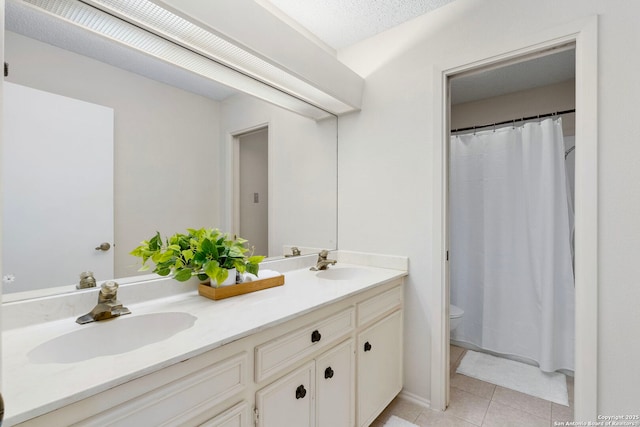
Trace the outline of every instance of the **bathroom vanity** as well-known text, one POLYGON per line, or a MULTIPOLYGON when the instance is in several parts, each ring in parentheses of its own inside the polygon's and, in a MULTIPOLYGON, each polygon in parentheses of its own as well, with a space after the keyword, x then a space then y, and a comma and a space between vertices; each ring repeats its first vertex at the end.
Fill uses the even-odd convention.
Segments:
MULTIPOLYGON (((337 252, 338 264, 325 271, 314 272, 305 267, 285 272, 285 285, 216 302, 199 296, 195 289, 145 302, 130 304, 124 291, 118 298, 131 309, 132 315, 89 325, 78 326, 73 317, 13 328, 4 332, 4 392, 7 411, 5 425, 38 426, 106 426, 177 425, 282 427, 287 426, 368 426, 402 389, 403 281, 407 273, 405 257, 360 256, 337 252), (111 355, 87 356, 70 351, 60 355, 33 356, 44 345, 55 345, 62 336, 74 338, 84 327, 114 343, 104 348, 111 355), (138 323, 151 330, 132 340, 119 335, 138 334, 138 323), (116 322, 131 322, 117 330, 110 326, 116 322), (191 317, 182 327, 175 325, 191 317), (382 264, 387 268, 371 267, 382 264)), ((91 351, 79 344, 78 353, 91 351)))

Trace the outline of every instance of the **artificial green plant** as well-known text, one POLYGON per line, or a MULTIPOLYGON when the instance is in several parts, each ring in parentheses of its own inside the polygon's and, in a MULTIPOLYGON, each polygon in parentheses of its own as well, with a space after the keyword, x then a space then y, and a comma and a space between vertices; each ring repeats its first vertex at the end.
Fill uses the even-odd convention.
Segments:
POLYGON ((187 229, 188 234, 177 233, 163 241, 159 231, 150 239, 143 242, 129 254, 142 258, 142 266, 139 271, 146 271, 151 268, 147 263, 150 259, 155 265, 153 272, 163 276, 173 275, 177 281, 186 281, 196 274, 201 281, 211 279, 211 283, 221 284, 228 277, 229 269, 236 268, 239 273, 247 272, 257 275, 259 268, 259 264, 265 256, 253 256, 248 254, 250 250, 245 245, 247 240, 234 236, 233 238, 217 229, 202 229, 187 229))

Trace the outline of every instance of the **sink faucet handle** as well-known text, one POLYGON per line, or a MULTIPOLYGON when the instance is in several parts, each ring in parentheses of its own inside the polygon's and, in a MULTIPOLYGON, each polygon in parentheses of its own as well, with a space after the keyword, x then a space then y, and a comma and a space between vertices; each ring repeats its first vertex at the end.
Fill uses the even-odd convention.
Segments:
POLYGON ((107 281, 102 284, 98 299, 99 303, 113 303, 117 301, 117 290, 119 286, 117 282, 113 281, 107 281))
POLYGON ((106 296, 114 296, 117 294, 117 290, 119 286, 117 282, 113 281, 105 281, 101 286, 101 294, 105 295, 106 296))

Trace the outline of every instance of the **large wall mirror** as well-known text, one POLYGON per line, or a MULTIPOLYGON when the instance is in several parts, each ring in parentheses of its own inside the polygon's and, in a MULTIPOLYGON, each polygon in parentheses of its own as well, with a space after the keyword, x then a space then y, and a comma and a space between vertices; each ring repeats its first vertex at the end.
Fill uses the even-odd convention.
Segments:
POLYGON ((128 254, 133 248, 159 230, 164 236, 190 228, 210 227, 236 233, 256 244, 256 253, 272 257, 283 256, 291 245, 311 250, 336 247, 337 223, 337 119, 331 116, 315 119, 275 105, 102 37, 17 0, 6 1, 5 61, 9 64, 9 75, 4 78, 6 122, 22 139, 4 131, 3 175, 5 198, 3 212, 3 268, 5 301, 73 290, 81 272, 94 271, 98 283, 111 278, 123 279, 138 276, 139 260, 128 254), (87 257, 74 256, 71 247, 80 246, 87 257), (107 259, 107 270, 96 264, 107 259), (100 249, 102 243, 109 243, 108 250, 100 249))

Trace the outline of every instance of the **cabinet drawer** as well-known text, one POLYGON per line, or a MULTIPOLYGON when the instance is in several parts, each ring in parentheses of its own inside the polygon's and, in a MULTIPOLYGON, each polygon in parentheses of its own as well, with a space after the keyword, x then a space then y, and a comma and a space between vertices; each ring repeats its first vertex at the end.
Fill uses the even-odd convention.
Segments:
POLYGON ((247 385, 247 369, 248 359, 246 351, 226 360, 214 364, 185 376, 165 385, 81 422, 76 425, 81 426, 114 426, 151 425, 158 426, 181 425, 199 413, 207 410, 244 390, 247 385))
POLYGON ((373 320, 386 313, 396 309, 402 306, 403 298, 403 286, 399 286, 384 292, 358 304, 357 307, 357 319, 359 327, 373 320))
POLYGON ((332 316, 258 346, 255 349, 255 379, 257 383, 277 373, 286 369, 296 362, 305 358, 315 351, 325 348, 343 337, 355 328, 355 315, 353 307, 332 316))

